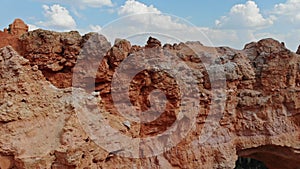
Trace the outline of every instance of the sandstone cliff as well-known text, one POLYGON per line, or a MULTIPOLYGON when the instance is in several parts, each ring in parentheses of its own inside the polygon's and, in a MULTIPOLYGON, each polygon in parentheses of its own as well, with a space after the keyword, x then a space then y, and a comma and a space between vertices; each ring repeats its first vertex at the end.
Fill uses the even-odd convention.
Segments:
MULTIPOLYGON (((51 169, 82 168, 228 168, 234 168, 237 157, 248 157, 262 161, 270 169, 294 169, 300 166, 300 56, 287 49, 280 43, 272 39, 266 39, 245 45, 244 50, 237 50, 226 47, 208 47, 196 42, 191 42, 162 46, 158 40, 150 37, 145 47, 132 45, 126 40, 117 40, 113 46, 103 36, 91 33, 80 37, 78 32, 59 33, 43 30, 37 30, 13 37, 15 44, 2 41, 0 53, 0 168, 47 168, 51 169), (122 145, 122 140, 116 140, 113 133, 108 133, 100 138, 95 138, 88 129, 89 125, 84 125, 86 113, 92 117, 100 113, 107 122, 96 123, 106 127, 110 127, 122 135, 132 138, 147 138, 159 136, 176 124, 175 130, 177 133, 166 139, 162 137, 153 145, 138 141, 138 146, 143 147, 143 152, 138 152, 139 158, 125 158, 127 150, 109 149, 101 141, 107 138, 122 145), (141 123, 128 120, 125 109, 120 111, 126 99, 122 88, 128 88, 130 101, 135 109, 145 111, 150 108, 149 96, 153 90, 160 89, 167 99, 163 113, 149 122, 141 123), (131 62, 124 68, 133 72, 140 69, 140 57, 156 63, 158 67, 142 70, 132 78, 119 69, 127 59, 131 62), (188 108, 186 113, 180 114, 181 94, 197 101, 199 109, 195 111, 188 108), (179 58, 185 65, 178 65, 169 73, 158 68, 169 69, 168 65, 155 59, 165 56, 179 58), (176 75, 185 72, 180 79, 184 82, 194 83, 189 77, 195 77, 197 93, 182 89, 177 79, 171 76, 172 72, 176 75), (208 136, 207 124, 216 125, 208 136), (123 79, 114 81, 116 75, 122 75, 123 79), (161 153, 157 145, 167 148, 161 153), (116 99, 113 94, 114 89, 118 92, 116 99), (171 145, 170 140, 179 142, 171 145), (222 79, 222 69, 226 80, 222 79), (129 78, 129 86, 125 83, 129 78), (187 71, 186 64, 191 71, 187 71), (209 76, 214 75, 216 79, 209 76)), ((144 116, 151 119, 153 114, 148 114, 144 116)))

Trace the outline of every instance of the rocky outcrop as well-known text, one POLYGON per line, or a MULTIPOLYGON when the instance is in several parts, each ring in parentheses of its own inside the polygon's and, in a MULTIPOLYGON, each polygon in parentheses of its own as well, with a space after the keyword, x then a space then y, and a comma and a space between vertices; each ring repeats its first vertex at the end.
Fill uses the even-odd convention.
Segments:
POLYGON ((236 50, 226 47, 208 47, 196 42, 191 42, 162 46, 156 38, 149 38, 146 47, 132 45, 126 40, 117 40, 113 46, 101 35, 91 34, 81 36, 76 32, 60 33, 42 30, 36 30, 27 33, 18 38, 19 48, 5 47, 0 50, 0 168, 71 168, 221 168, 233 168, 238 157, 253 158, 264 162, 267 167, 273 169, 293 169, 300 166, 300 132, 300 56, 286 49, 284 45, 271 38, 247 44, 243 50, 236 50), (160 115, 150 109, 155 100, 166 100, 163 110, 160 115), (152 119, 141 123, 131 119, 136 109, 138 114, 149 109, 148 114, 143 115, 144 120, 152 119), (136 152, 129 149, 139 147, 144 151, 137 153, 139 158, 128 158, 128 151, 134 157, 136 152), (126 147, 125 150, 109 146, 115 142, 126 147), (143 139, 158 137, 157 142, 150 144, 143 139), (198 105, 191 105, 187 100, 197 100, 199 109, 194 109, 198 105), (189 85, 197 85, 192 88, 181 88, 184 81, 189 85), (128 142, 128 147, 122 136, 130 137, 133 145, 128 142), (170 137, 164 134, 170 129, 174 130, 170 137), (99 128, 100 137, 95 137, 99 128), (142 139, 134 145, 136 138, 142 139), (155 65, 149 67, 143 62, 155 65), (104 117, 99 120, 97 115, 104 117), (129 102, 132 106, 126 107, 129 102), (111 142, 102 142, 107 139, 111 142), (100 126, 105 126, 102 131, 100 126), (125 95, 129 90, 129 96, 125 95))
POLYGON ((20 19, 15 19, 13 23, 9 25, 9 28, 8 29, 4 29, 4 33, 7 33, 12 35, 19 36, 27 32, 28 32, 29 27, 27 27, 29 26, 25 24, 24 21, 23 21, 20 19))
POLYGON ((1 30, 0 33, 0 48, 4 47, 8 45, 15 47, 13 48, 17 50, 18 50, 19 45, 18 38, 19 37, 25 33, 28 32, 28 26, 20 19, 15 19, 13 23, 9 25, 9 29, 5 28, 3 32, 1 30))
POLYGON ((77 56, 79 55, 83 39, 78 32, 60 33, 53 32, 44 30, 36 30, 25 34, 19 38, 19 48, 18 53, 19 53, 30 61, 31 65, 37 65, 47 79, 51 82, 56 86, 61 88, 71 86, 71 78, 72 80, 71 68, 75 66, 77 56))
POLYGON ((149 38, 147 42, 147 45, 145 47, 151 48, 156 47, 161 47, 161 42, 158 40, 154 38, 150 37, 149 38))

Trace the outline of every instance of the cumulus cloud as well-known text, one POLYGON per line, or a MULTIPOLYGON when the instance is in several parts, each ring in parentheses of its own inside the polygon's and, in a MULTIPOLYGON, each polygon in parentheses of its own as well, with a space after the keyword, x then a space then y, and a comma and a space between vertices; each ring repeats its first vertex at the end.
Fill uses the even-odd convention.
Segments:
MULTIPOLYGON (((154 6, 144 4, 135 0, 127 0, 121 7, 116 10, 118 14, 121 18, 111 23, 105 27, 101 28, 101 33, 107 37, 111 42, 118 38, 122 38, 129 39, 133 43, 140 45, 144 44, 149 36, 153 36, 158 38, 164 43, 175 43, 187 41, 199 41, 205 45, 211 46, 225 45, 240 46, 241 37, 239 39, 237 32, 233 30, 222 30, 214 29, 206 27, 199 27, 195 26, 183 19, 175 16, 166 15, 154 6)), ((95 30, 98 27, 94 27, 95 30)))
POLYGON ((179 41, 199 41, 205 45, 222 46, 229 46, 241 49, 247 43, 260 40, 262 38, 275 38, 281 41, 285 41, 288 46, 293 48, 297 45, 299 37, 298 35, 299 31, 291 30, 292 33, 280 32, 272 32, 273 29, 277 24, 282 25, 282 20, 278 18, 285 19, 295 24, 300 22, 300 0, 287 0, 287 2, 279 4, 274 7, 275 12, 262 14, 261 10, 255 2, 250 0, 242 4, 233 5, 228 14, 216 21, 216 27, 214 28, 198 26, 195 26, 185 21, 184 19, 163 14, 159 9, 152 5, 147 5, 135 0, 127 0, 124 5, 117 9, 117 14, 122 17, 107 28, 107 27, 102 28, 103 34, 109 38, 113 42, 115 38, 126 38, 134 42, 135 38, 141 46, 147 37, 152 35, 161 39, 163 43, 176 43, 179 41))
POLYGON ((275 19, 271 17, 267 18, 264 18, 260 11, 259 7, 257 5, 254 1, 249 0, 244 4, 238 4, 233 6, 227 16, 222 16, 218 21, 217 19, 215 23, 219 28, 240 29, 257 29, 267 27, 273 24, 273 19, 275 19))
POLYGON ((233 30, 226 30, 214 29, 206 27, 201 27, 193 25, 184 19, 174 16, 167 15, 152 5, 147 5, 142 3, 135 0, 127 0, 118 10, 118 15, 123 17, 118 20, 110 24, 109 27, 103 27, 102 33, 109 38, 109 40, 113 42, 115 38, 125 38, 129 39, 133 42, 137 41, 136 44, 143 45, 148 36, 152 36, 157 37, 164 43, 176 43, 184 41, 199 41, 203 44, 208 46, 229 45, 236 47, 240 47, 240 40, 248 41, 239 37, 240 34, 233 30), (122 29, 118 28, 122 27, 122 29))
POLYGON ((133 0, 127 0, 123 6, 121 6, 118 12, 119 15, 129 15, 133 14, 148 13, 155 13, 159 14, 162 12, 160 11, 152 5, 148 6, 140 2, 133 0))
POLYGON ((153 36, 159 38, 164 43, 175 43, 187 41, 199 41, 205 45, 220 46, 229 46, 241 49, 247 43, 258 40, 262 35, 257 33, 258 28, 263 28, 272 25, 274 20, 272 17, 267 18, 263 17, 257 5, 254 1, 249 1, 244 4, 235 5, 231 9, 228 15, 223 17, 217 21, 218 28, 212 28, 193 25, 184 19, 174 16, 167 15, 154 6, 145 4, 135 0, 127 0, 120 8, 116 9, 118 14, 121 18, 104 27, 93 25, 89 26, 88 30, 96 31, 101 30, 101 34, 105 35, 112 43, 117 38, 122 38, 129 39, 133 44, 143 45, 149 36, 153 36))
POLYGON ((131 17, 127 17, 127 22, 131 22, 131 24, 135 24, 144 28, 146 28, 142 26, 152 25, 151 26, 160 30, 165 29, 169 30, 172 29, 179 29, 186 28, 186 25, 180 23, 175 20, 170 16, 164 14, 159 10, 152 5, 148 6, 140 2, 133 0, 127 0, 124 5, 119 8, 118 11, 118 15, 121 16, 129 16, 131 17))
POLYGON ((29 31, 33 31, 34 30, 39 29, 39 27, 33 24, 27 24, 29 28, 29 31))
POLYGON ((286 20, 291 23, 299 25, 300 19, 300 0, 287 0, 287 2, 283 3, 282 3, 275 5, 274 9, 272 13, 276 15, 276 17, 280 18, 282 20, 286 20))
POLYGON ((61 6, 57 4, 51 6, 43 5, 44 13, 45 16, 47 20, 39 22, 39 26, 40 25, 47 28, 58 30, 71 30, 76 28, 76 23, 72 16, 71 16, 69 12, 66 8, 61 6))

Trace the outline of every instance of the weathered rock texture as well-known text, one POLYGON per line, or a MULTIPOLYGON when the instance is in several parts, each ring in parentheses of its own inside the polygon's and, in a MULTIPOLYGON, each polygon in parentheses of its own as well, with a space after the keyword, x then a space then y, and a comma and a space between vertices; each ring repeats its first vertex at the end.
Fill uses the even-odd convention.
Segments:
POLYGON ((19 36, 27 32, 28 32, 28 27, 29 29, 28 25, 25 24, 24 21, 23 21, 20 19, 15 19, 13 23, 9 25, 9 28, 8 29, 4 29, 4 32, 9 34, 19 36))
MULTIPOLYGON (((264 162, 270 169, 295 169, 300 166, 300 56, 287 49, 280 43, 272 39, 267 39, 247 44, 243 50, 236 50, 225 47, 211 48, 196 42, 192 42, 161 46, 160 42, 153 38, 149 39, 146 47, 132 46, 127 40, 117 40, 112 48, 103 36, 90 34, 81 37, 77 32, 59 33, 42 30, 35 30, 15 39, 18 46, 14 48, 8 46, 0 50, 0 169, 17 168, 47 168, 51 169, 96 168, 226 168, 234 168, 238 156, 254 158, 264 162), (123 134, 134 138, 155 136, 167 130, 177 118, 178 108, 181 101, 179 97, 180 90, 175 80, 166 73, 153 69, 141 71, 131 82, 130 89, 130 99, 136 109, 145 110, 149 107, 148 98, 150 93, 155 89, 161 89, 165 94, 168 100, 165 112, 154 121, 142 124, 127 121, 116 109, 111 94, 111 85, 114 74, 120 64, 130 55, 144 54, 149 49, 151 54, 159 56, 163 50, 182 59, 193 70, 198 82, 200 107, 194 127, 180 143, 161 154, 147 158, 125 158, 106 151, 95 143, 89 134, 84 131, 78 119, 75 104, 83 107, 87 100, 99 99, 98 109, 109 122, 110 126, 123 134), (211 108, 212 98, 212 85, 200 57, 212 61, 211 70, 222 66, 225 70, 226 82, 226 104, 221 119, 217 121, 219 125, 209 139, 205 143, 200 143, 199 138, 203 133, 203 128, 211 108), (89 67, 97 63, 99 67, 94 76, 89 67), (94 37, 93 42, 100 42, 101 46, 94 46, 87 40, 94 37), (75 90, 81 94, 75 100, 71 93, 75 90), (99 55, 103 55, 102 63, 98 64, 99 55), (78 73, 78 78, 73 80, 73 73, 78 73), (100 96, 92 92, 93 90, 100 92, 100 96), (77 83, 72 88, 72 81, 77 83), (85 51, 81 51, 85 44, 85 51)), ((192 120, 182 118, 183 129, 185 124, 184 120, 192 120)), ((128 69, 134 69, 134 65, 139 63, 134 63, 128 69)))
POLYGON ((1 48, 7 46, 5 45, 10 45, 14 47, 16 50, 18 47, 18 37, 19 37, 23 34, 27 32, 28 32, 28 26, 20 19, 15 19, 13 23, 9 25, 9 29, 5 28, 2 33, 2 31, 0 31, 0 46, 1 48))

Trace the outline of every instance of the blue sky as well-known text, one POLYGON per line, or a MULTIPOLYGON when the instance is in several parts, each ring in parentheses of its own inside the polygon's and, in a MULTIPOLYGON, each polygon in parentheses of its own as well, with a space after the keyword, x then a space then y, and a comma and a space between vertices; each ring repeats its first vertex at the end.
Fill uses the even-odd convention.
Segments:
MULTIPOLYGON (((291 50, 295 50, 300 43, 300 0, 275 0, 271 1, 227 0, 211 0, 203 1, 199 0, 179 1, 174 2, 170 0, 157 1, 145 0, 24 0, 20 1, 2 1, 0 9, 1 18, 0 23, 2 30, 16 18, 22 18, 33 29, 40 28, 61 31, 77 30, 83 34, 87 32, 94 31, 98 32, 107 31, 106 26, 113 21, 128 15, 138 15, 145 12, 155 13, 154 17, 158 20, 156 24, 150 25, 151 29, 147 29, 147 31, 154 31, 164 34, 173 33, 169 36, 183 37, 182 40, 194 40, 205 41, 202 37, 198 36, 199 32, 195 31, 196 29, 204 33, 214 46, 230 46, 239 49, 243 48, 244 44, 252 41, 256 41, 262 38, 271 37, 280 41, 284 41, 291 50), (172 31, 176 26, 180 27, 181 31, 172 31), (172 16, 165 15, 165 13, 172 15, 172 16)), ((142 31, 144 23, 149 25, 148 21, 142 20, 138 17, 131 17, 117 22, 110 33, 115 35, 111 40, 117 36, 123 36, 118 31, 122 29, 123 33, 132 34, 142 31)), ((107 36, 110 36, 108 32, 107 36)))

